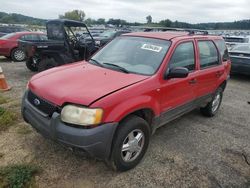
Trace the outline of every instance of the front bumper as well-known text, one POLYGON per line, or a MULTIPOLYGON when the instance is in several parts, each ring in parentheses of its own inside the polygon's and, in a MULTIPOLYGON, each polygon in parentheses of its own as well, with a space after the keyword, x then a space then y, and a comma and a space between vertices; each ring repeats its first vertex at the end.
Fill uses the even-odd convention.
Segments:
POLYGON ((27 99, 27 91, 23 97, 22 106, 22 115, 25 121, 31 125, 34 128, 43 136, 59 143, 61 143, 69 147, 81 149, 85 151, 92 156, 101 159, 108 159, 110 154, 113 136, 118 123, 107 123, 94 128, 86 129, 69 126, 62 122, 60 116, 59 112, 54 112, 51 117, 47 117, 33 106, 27 99))

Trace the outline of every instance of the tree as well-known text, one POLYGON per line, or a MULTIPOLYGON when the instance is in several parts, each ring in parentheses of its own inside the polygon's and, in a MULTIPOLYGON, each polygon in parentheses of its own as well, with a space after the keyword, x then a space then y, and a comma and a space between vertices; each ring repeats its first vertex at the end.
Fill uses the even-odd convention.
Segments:
POLYGON ((165 27, 172 27, 172 21, 168 19, 164 20, 162 20, 158 23, 161 25, 165 27))
POLYGON ((105 19, 103 18, 99 18, 96 22, 96 24, 101 24, 99 25, 104 24, 105 24, 105 19))
POLYGON ((72 10, 74 11, 69 11, 64 13, 64 15, 59 15, 59 18, 62 19, 69 19, 79 21, 84 21, 85 15, 84 11, 80 10, 72 10))
POLYGON ((146 18, 148 24, 152 23, 152 16, 150 15, 149 14, 146 18))

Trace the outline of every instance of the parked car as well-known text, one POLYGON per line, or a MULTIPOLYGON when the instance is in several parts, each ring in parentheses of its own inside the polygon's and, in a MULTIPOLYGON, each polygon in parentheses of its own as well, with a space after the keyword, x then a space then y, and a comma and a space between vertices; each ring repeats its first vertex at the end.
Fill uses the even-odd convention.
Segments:
POLYGON ((21 41, 19 43, 19 47, 24 50, 27 57, 26 65, 29 70, 33 71, 43 71, 48 69, 54 67, 70 63, 81 60, 85 60, 98 50, 94 40, 86 25, 82 22, 71 20, 59 19, 47 21, 46 25, 48 40, 42 41, 33 42, 21 41), (86 41, 85 38, 90 36, 90 40, 86 41))
POLYGON ((17 32, 21 32, 28 31, 24 28, 15 26, 0 26, 0 37, 1 37, 7 34, 17 32))
POLYGON ((227 35, 223 37, 226 43, 228 49, 232 49, 235 45, 245 43, 250 43, 250 36, 233 36, 227 35))
POLYGON ((237 73, 241 74, 250 75, 250 43, 248 44, 239 44, 234 46, 229 52, 232 63, 231 73, 237 73))
POLYGON ((96 45, 101 46, 103 46, 112 40, 116 37, 117 37, 123 34, 130 33, 130 31, 126 30, 118 30, 120 31, 112 30, 108 30, 110 31, 105 31, 99 35, 100 36, 94 37, 94 38, 96 45))
POLYGON ((146 151, 151 137, 155 130, 176 118, 196 108, 200 108, 203 115, 210 117, 216 115, 222 102, 223 92, 226 86, 230 70, 230 62, 223 38, 218 36, 198 35, 193 32, 158 32, 156 33, 130 33, 116 38, 99 51, 88 61, 84 61, 51 69, 35 75, 29 82, 22 103, 22 115, 24 119, 28 123, 44 136, 72 148, 79 148, 96 157, 104 160, 117 170, 122 171, 128 170, 134 167, 140 162, 146 151))
POLYGON ((5 35, 0 38, 0 55, 10 58, 14 61, 24 61, 26 57, 25 53, 22 49, 18 48, 18 42, 19 40, 28 41, 41 41, 46 40, 47 36, 43 33, 33 32, 15 32, 17 33, 12 33, 5 35))

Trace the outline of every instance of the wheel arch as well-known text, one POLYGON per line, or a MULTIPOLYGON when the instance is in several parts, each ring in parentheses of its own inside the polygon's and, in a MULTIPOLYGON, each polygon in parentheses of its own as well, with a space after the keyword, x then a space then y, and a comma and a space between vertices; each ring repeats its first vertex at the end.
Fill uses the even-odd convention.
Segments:
POLYGON ((138 109, 127 114, 123 117, 122 118, 118 124, 113 134, 113 136, 110 150, 109 159, 110 159, 112 152, 114 144, 115 137, 117 136, 119 128, 122 126, 121 123, 131 116, 137 116, 143 119, 148 123, 150 131, 150 134, 152 134, 153 130, 153 126, 152 128, 153 123, 153 119, 155 115, 154 111, 150 108, 140 108, 142 109, 138 109))

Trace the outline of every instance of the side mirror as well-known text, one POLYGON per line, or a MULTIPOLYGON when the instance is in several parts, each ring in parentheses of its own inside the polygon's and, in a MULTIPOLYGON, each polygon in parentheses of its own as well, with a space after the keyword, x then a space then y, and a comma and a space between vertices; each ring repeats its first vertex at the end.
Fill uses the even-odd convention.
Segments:
POLYGON ((186 68, 182 67, 174 67, 176 68, 172 68, 168 70, 165 74, 164 78, 166 79, 175 78, 186 78, 188 76, 189 72, 190 71, 186 68))

